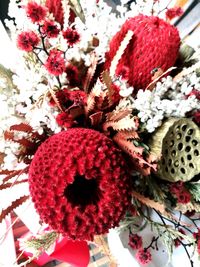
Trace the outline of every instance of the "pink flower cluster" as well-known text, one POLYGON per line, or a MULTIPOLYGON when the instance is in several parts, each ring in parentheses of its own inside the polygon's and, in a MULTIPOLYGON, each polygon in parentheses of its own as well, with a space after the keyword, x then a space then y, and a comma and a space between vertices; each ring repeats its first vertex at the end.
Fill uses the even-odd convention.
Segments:
MULTIPOLYGON (((18 48, 24 51, 29 52, 35 52, 36 49, 41 49, 45 52, 47 56, 47 60, 43 64, 46 68, 50 74, 57 76, 63 74, 66 70, 70 73, 69 69, 69 65, 65 58, 65 52, 55 49, 48 51, 47 46, 48 48, 48 38, 56 38, 61 33, 66 42, 68 46, 72 46, 80 41, 80 35, 76 30, 69 27, 66 29, 62 29, 63 25, 59 25, 59 23, 49 19, 45 19, 48 12, 48 8, 33 1, 30 1, 25 8, 27 17, 35 24, 38 25, 38 32, 32 31, 31 30, 22 32, 18 35, 17 40, 17 44, 18 48)), ((77 73, 73 77, 73 82, 75 82, 77 78, 77 73)), ((74 74, 77 71, 73 69, 74 74)))
POLYGON ((137 261, 142 265, 145 265, 149 263, 152 259, 151 253, 150 253, 149 249, 143 248, 142 247, 142 237, 136 234, 130 233, 129 236, 129 243, 128 243, 130 247, 134 250, 138 249, 138 250, 135 256, 136 256, 137 261))

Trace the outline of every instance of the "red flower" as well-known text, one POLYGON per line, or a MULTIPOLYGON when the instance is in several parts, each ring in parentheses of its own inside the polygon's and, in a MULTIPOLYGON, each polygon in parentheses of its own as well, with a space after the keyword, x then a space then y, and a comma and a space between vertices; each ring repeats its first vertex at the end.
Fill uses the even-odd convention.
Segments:
POLYGON ((178 16, 181 16, 183 13, 183 11, 181 7, 173 7, 175 8, 170 8, 166 11, 166 15, 167 19, 171 20, 172 19, 178 16))
POLYGON ((80 38, 80 36, 78 32, 77 31, 70 28, 67 28, 67 30, 63 31, 63 35, 64 39, 66 39, 68 44, 71 46, 72 46, 78 42, 79 42, 80 38))
POLYGON ((141 249, 143 248, 139 249, 135 256, 136 256, 136 258, 140 264, 145 265, 149 263, 152 259, 151 253, 150 253, 148 249, 141 249))
POLYGON ((185 189, 184 186, 183 182, 182 181, 178 181, 180 182, 172 183, 170 185, 170 192, 176 195, 177 195, 182 191, 185 189))
POLYGON ((48 58, 45 64, 46 69, 53 75, 57 76, 61 74, 65 71, 65 61, 63 56, 63 52, 59 51, 55 49, 52 49, 50 53, 48 58))
POLYGON ((186 190, 182 191, 181 191, 177 197, 178 203, 185 204, 189 203, 191 200, 191 194, 186 190))
POLYGON ((56 122, 57 122, 59 126, 67 128, 69 128, 73 126, 75 122, 74 123, 73 117, 69 114, 65 112, 61 112, 63 113, 58 114, 56 118, 56 122))
MULTIPOLYGON (((174 240, 174 243, 175 247, 179 247, 181 243, 179 242, 184 239, 183 238, 183 237, 180 236, 174 240)), ((186 234, 184 230, 181 229, 177 230, 181 233, 185 235, 186 234)))
POLYGON ((136 234, 131 234, 133 233, 129 234, 129 243, 128 243, 130 247, 134 250, 136 249, 140 249, 142 246, 142 237, 136 234))
POLYGON ((26 7, 26 11, 27 15, 31 20, 33 23, 37 23, 42 21, 45 17, 47 12, 46 8, 40 5, 35 2, 29 2, 26 7))
POLYGON ((38 149, 34 156, 29 169, 29 183, 31 196, 37 210, 42 220, 50 226, 54 230, 67 236, 72 239, 87 240, 92 240, 95 235, 107 233, 110 228, 118 226, 120 221, 124 216, 131 203, 131 195, 130 178, 126 171, 127 169, 123 154, 115 146, 111 139, 100 133, 91 129, 73 128, 54 135, 47 139, 38 149))
POLYGON ((79 72, 77 67, 71 64, 68 64, 66 67, 66 71, 65 69, 67 76, 67 78, 70 84, 70 85, 75 86, 79 83, 79 72))
POLYGON ((29 52, 33 50, 34 47, 38 44, 40 40, 36 33, 35 33, 32 31, 26 31, 28 32, 23 32, 18 35, 17 40, 17 45, 19 49, 29 52))
POLYGON ((59 33, 59 29, 55 23, 53 22, 55 21, 48 20, 50 21, 45 21, 43 26, 42 27, 42 33, 46 35, 47 35, 48 38, 55 38, 57 37, 59 33))

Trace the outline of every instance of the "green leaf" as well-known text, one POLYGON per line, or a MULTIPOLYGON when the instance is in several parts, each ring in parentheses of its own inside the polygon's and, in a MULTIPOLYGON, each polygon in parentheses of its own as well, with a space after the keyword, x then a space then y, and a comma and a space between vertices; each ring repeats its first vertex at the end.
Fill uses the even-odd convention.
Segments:
POLYGON ((183 44, 180 48, 179 52, 179 56, 181 60, 184 64, 184 62, 189 62, 192 56, 195 52, 195 50, 190 46, 186 44, 183 44))
POLYGON ((196 201, 200 201, 200 183, 195 183, 191 184, 193 183, 189 183, 186 185, 194 200, 196 201))
MULTIPOLYGON (((5 79, 6 83, 6 87, 9 91, 10 90, 14 87, 13 83, 12 78, 13 73, 8 69, 7 69, 2 65, 0 63, 0 79, 5 79)), ((5 90, 5 88, 1 88, 1 85, 0 87, 0 92, 1 94, 2 90, 5 90)))

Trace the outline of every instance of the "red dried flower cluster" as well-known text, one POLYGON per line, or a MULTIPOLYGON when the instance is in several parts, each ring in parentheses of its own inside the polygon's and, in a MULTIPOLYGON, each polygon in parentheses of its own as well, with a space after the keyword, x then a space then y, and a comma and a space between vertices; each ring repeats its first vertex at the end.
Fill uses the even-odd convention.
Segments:
POLYGON ((170 186, 170 190, 172 194, 174 194, 177 199, 177 202, 182 204, 186 204, 189 203, 191 199, 191 195, 188 191, 184 186, 184 183, 182 182, 176 182, 178 183, 174 183, 170 186))
POLYGON ((140 249, 142 246, 142 237, 136 234, 134 234, 130 233, 129 236, 129 243, 128 243, 130 247, 134 250, 136 249, 140 249))
POLYGON ((45 21, 42 27, 42 33, 48 37, 49 38, 56 38, 58 36, 59 32, 60 31, 58 27, 55 23, 54 21, 48 20, 49 21, 45 21))
POLYGON ((45 7, 38 4, 39 3, 33 2, 28 2, 27 6, 26 7, 26 11, 27 15, 31 20, 33 23, 37 23, 41 22, 45 18, 47 11, 45 7))
POLYGON ((110 49, 106 56, 107 59, 105 64, 105 68, 109 68, 113 59, 117 52, 122 41, 129 30, 133 30, 134 34, 117 65, 116 75, 124 75, 124 77, 128 77, 128 83, 136 89, 145 88, 152 80, 152 76, 151 72, 156 68, 161 68, 164 72, 175 63, 177 57, 180 44, 180 39, 179 34, 176 28, 165 21, 157 17, 151 16, 138 15, 138 16, 128 19, 123 25, 121 29, 113 38, 110 43, 110 49))
POLYGON ((112 141, 104 135, 96 131, 90 129, 74 128, 59 133, 52 136, 43 143, 38 149, 31 163, 29 171, 29 178, 30 192, 37 211, 44 222, 50 225, 51 228, 67 236, 72 239, 92 240, 95 235, 107 233, 110 228, 117 226, 131 204, 131 196, 130 179, 126 171, 126 166, 124 158, 120 151, 114 145, 112 141))
POLYGON ((182 15, 183 13, 183 9, 180 7, 173 7, 175 8, 171 8, 167 9, 166 14, 166 18, 170 20, 174 18, 182 15))
POLYGON ((70 128, 75 124, 76 124, 72 116, 69 114, 65 112, 61 112, 63 113, 58 114, 56 118, 56 121, 59 126, 66 128, 70 128))
MULTIPOLYGON (((181 244, 181 242, 179 241, 183 240, 183 237, 179 236, 181 237, 175 239, 174 242, 175 247, 179 247, 181 244)), ((182 229, 177 230, 184 235, 186 235, 185 231, 182 229)))
POLYGON ((65 70, 65 62, 63 52, 59 51, 55 49, 54 49, 52 50, 51 50, 47 60, 45 64, 46 69, 53 75, 57 76, 62 74, 65 70))
POLYGON ((142 248, 138 250, 135 256, 136 256, 136 258, 140 264, 145 265, 149 263, 152 259, 152 257, 150 251, 148 249, 144 249, 142 248))
POLYGON ((22 32, 18 35, 17 40, 17 44, 18 48, 27 52, 28 52, 32 51, 35 46, 37 46, 40 41, 40 40, 36 33, 32 31, 25 31, 27 32, 22 32))
POLYGON ((80 38, 80 37, 79 33, 75 30, 70 28, 68 28, 64 31, 63 32, 63 36, 65 40, 66 38, 68 45, 72 46, 78 42, 79 42, 80 38))
POLYGON ((79 72, 77 67, 71 64, 69 64, 66 66, 66 70, 65 71, 67 75, 67 78, 71 86, 76 86, 79 82, 79 72))

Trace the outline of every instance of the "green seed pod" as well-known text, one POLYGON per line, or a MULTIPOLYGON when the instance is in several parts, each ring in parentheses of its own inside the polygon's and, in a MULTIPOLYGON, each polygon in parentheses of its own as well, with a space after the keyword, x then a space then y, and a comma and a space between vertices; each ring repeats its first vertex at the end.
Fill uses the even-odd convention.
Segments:
POLYGON ((200 173, 200 131, 196 124, 190 119, 184 118, 183 119, 171 118, 166 121, 158 130, 153 136, 149 145, 151 149, 151 152, 161 157, 158 167, 157 175, 162 179, 172 182, 182 181, 185 182, 190 180, 196 175, 200 173))

